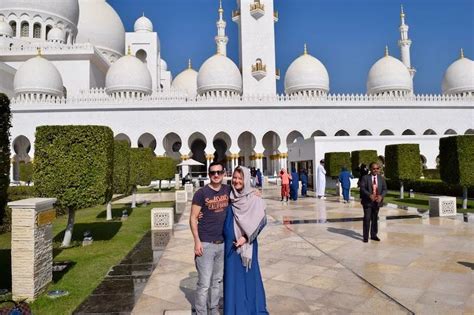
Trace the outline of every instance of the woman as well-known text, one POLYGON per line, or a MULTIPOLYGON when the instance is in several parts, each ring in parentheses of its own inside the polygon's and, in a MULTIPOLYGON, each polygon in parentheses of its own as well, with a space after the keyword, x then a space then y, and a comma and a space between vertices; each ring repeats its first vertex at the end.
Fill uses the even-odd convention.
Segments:
POLYGON ((348 171, 346 167, 342 167, 341 171, 339 175, 339 181, 341 185, 344 202, 344 203, 348 203, 349 201, 350 196, 351 180, 353 178, 352 174, 348 171))
POLYGON ((282 168, 280 172, 279 176, 281 179, 281 201, 283 202, 285 197, 285 201, 288 202, 289 195, 290 189, 290 185, 291 175, 287 173, 286 169, 284 168, 282 168))
POLYGON ((232 183, 232 190, 230 194, 231 205, 227 209, 227 215, 224 227, 225 249, 224 276, 224 315, 247 315, 267 314, 265 293, 258 262, 258 244, 256 238, 266 224, 265 203, 260 196, 256 195, 251 185, 250 169, 243 167, 237 167, 233 174, 232 183))

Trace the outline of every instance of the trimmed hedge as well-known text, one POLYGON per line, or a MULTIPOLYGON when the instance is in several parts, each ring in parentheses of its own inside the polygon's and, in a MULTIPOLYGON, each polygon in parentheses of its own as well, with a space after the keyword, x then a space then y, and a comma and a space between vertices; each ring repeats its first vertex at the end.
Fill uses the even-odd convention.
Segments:
POLYGON ((132 188, 134 188, 138 185, 143 186, 148 186, 152 179, 152 175, 151 171, 152 167, 152 161, 154 157, 153 152, 150 148, 130 148, 130 181, 129 183, 132 188))
POLYGON ((19 164, 19 177, 20 181, 22 181, 28 183, 28 184, 32 182, 33 172, 33 163, 29 163, 21 162, 19 164))
POLYGON ((370 164, 370 163, 379 161, 378 160, 377 150, 360 150, 358 151, 352 151, 351 154, 352 173, 354 177, 359 178, 360 176, 359 168, 361 164, 365 164, 368 168, 370 164))
POLYGON ((56 206, 62 210, 76 210, 104 203, 111 199, 112 191, 113 159, 113 133, 110 128, 102 126, 41 126, 36 129, 35 156, 35 165, 33 178, 37 192, 40 197, 54 197, 58 199, 56 206))
POLYGON ((169 157, 156 157, 153 159, 152 168, 152 179, 155 180, 170 180, 174 178, 176 171, 176 161, 169 157))
POLYGON ((420 179, 421 175, 422 165, 421 165, 419 145, 417 144, 397 144, 393 145, 389 145, 385 146, 385 176, 390 179, 403 181, 420 179))
POLYGON ((333 177, 337 177, 341 171, 341 168, 344 167, 349 168, 351 164, 351 159, 350 152, 327 152, 329 153, 325 153, 325 167, 327 174, 327 176, 333 177))
POLYGON ((440 178, 440 170, 438 169, 425 169, 422 171, 425 179, 435 179, 439 180, 440 178))
POLYGON ((11 117, 10 102, 8 98, 4 93, 0 93, 0 227, 3 223, 3 220, 5 213, 7 202, 7 193, 10 182, 10 169, 11 165, 10 158, 10 139, 11 117))
POLYGON ((36 196, 35 186, 12 186, 8 188, 8 202, 13 201, 24 199, 33 198, 36 196))
MULTIPOLYGON (((405 190, 413 189, 415 193, 417 192, 430 194, 437 195, 442 195, 462 197, 462 193, 463 187, 459 185, 454 185, 448 184, 440 180, 419 179, 417 180, 408 180, 403 182, 405 190)), ((400 181, 396 180, 386 179, 388 188, 391 190, 398 190, 400 187, 400 181)), ((474 187, 468 187, 468 194, 474 194, 474 187)))
POLYGON ((114 193, 119 194, 130 194, 130 147, 128 141, 124 140, 114 140, 114 162, 113 183, 113 187, 114 193))
POLYGON ((440 174, 443 181, 450 184, 457 184, 463 186, 474 186, 474 136, 470 135, 462 135, 460 136, 456 136, 440 138, 440 174))

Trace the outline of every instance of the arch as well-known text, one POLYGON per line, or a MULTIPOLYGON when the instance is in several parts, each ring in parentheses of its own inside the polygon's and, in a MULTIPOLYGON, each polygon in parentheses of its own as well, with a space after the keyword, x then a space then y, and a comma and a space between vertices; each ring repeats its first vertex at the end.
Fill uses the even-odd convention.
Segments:
POLYGON ((427 129, 423 134, 424 135, 436 135, 436 132, 435 131, 431 129, 427 129))
POLYGON ((10 21, 9 24, 13 31, 13 37, 16 37, 17 33, 17 22, 15 21, 10 21))
POLYGON ((350 136, 350 135, 347 131, 343 130, 340 130, 336 132, 335 135, 336 136, 350 136))
POLYGON ((390 130, 386 129, 384 130, 379 134, 382 136, 392 136, 395 134, 390 130))
POLYGON ((52 28, 53 28, 52 25, 47 25, 46 28, 46 40, 48 37, 48 35, 52 28))
MULTIPOLYGON (((264 156, 262 160, 262 170, 263 174, 273 174, 278 171, 280 166, 278 160, 274 160, 275 156, 280 153, 279 149, 281 142, 280 136, 274 131, 267 131, 262 138, 262 143, 264 150, 264 156)), ((298 140, 299 138, 303 139, 302 134, 297 131, 293 131, 288 135, 286 140, 288 144, 298 140)))
POLYGON ((286 139, 286 143, 287 145, 295 142, 300 142, 298 141, 304 140, 304 136, 299 131, 293 130, 288 135, 286 139))
POLYGON ((24 21, 21 23, 20 30, 20 37, 29 37, 29 23, 28 21, 24 21))
POLYGON ((403 131, 402 135, 416 135, 414 131, 410 129, 405 129, 407 130, 403 131))
POLYGON ((121 133, 117 134, 114 138, 114 140, 121 141, 127 141, 130 147, 131 145, 131 141, 129 137, 125 134, 124 133, 121 133))
POLYGON ((188 141, 190 150, 191 150, 192 158, 193 159, 204 164, 203 166, 192 166, 192 172, 196 174, 204 175, 204 177, 207 173, 206 167, 207 163, 206 156, 206 152, 205 150, 207 146, 207 142, 205 136, 199 132, 195 132, 189 137, 188 141))
POLYGON ((316 130, 318 131, 313 132, 311 136, 312 137, 316 137, 327 136, 326 133, 320 130, 316 130))
POLYGON ((188 152, 180 152, 180 151, 182 147, 182 141, 179 135, 173 132, 169 132, 163 139, 163 140, 162 144, 165 151, 165 155, 172 158, 176 160, 180 159, 181 155, 187 155, 190 153, 188 152))
POLYGON ((41 24, 37 22, 35 24, 34 22, 33 29, 33 38, 39 38, 37 39, 41 38, 41 24))
POLYGON ((474 129, 467 129, 464 134, 467 135, 474 135, 474 129))
POLYGON ((457 135, 457 132, 455 130, 451 129, 447 129, 444 133, 444 135, 457 135))
POLYGON ((426 164, 427 164, 427 160, 425 156, 421 154, 420 155, 420 161, 422 165, 422 169, 426 169, 428 168, 426 164))
POLYGON ((250 165, 250 157, 254 151, 254 149, 256 145, 256 137, 251 132, 247 131, 245 131, 239 135, 237 142, 239 149, 240 147, 239 156, 239 165, 250 165))
POLYGON ((369 131, 365 129, 363 130, 362 130, 356 135, 361 136, 372 136, 372 133, 369 131))
POLYGON ((157 143, 155 137, 149 133, 143 133, 139 138, 137 142, 137 145, 140 149, 140 147, 147 148, 151 148, 153 152, 156 148, 157 143))
POLYGON ((225 165, 226 165, 228 151, 231 147, 232 145, 232 141, 230 136, 225 132, 218 132, 214 137, 213 142, 213 146, 215 150, 214 155, 214 161, 221 162, 225 165))
POLYGON ((31 148, 31 143, 27 137, 23 135, 19 135, 21 136, 16 137, 12 144, 12 146, 16 155, 22 159, 24 159, 28 158, 28 153, 30 152, 31 148))
POLYGON ((135 56, 144 63, 147 63, 147 53, 144 49, 140 49, 136 52, 135 56))
POLYGON ((202 133, 198 132, 194 132, 188 139, 188 145, 190 149, 192 144, 196 139, 201 139, 207 147, 207 140, 205 136, 202 133))

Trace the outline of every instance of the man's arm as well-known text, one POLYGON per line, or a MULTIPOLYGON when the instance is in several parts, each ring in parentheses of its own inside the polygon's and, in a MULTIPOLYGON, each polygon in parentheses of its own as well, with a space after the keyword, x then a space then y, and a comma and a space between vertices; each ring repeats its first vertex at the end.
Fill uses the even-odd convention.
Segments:
POLYGON ((361 196, 369 198, 371 194, 369 190, 368 191, 367 179, 367 175, 364 175, 361 180, 360 187, 361 196))
POLYGON ((194 251, 196 256, 202 256, 203 252, 202 244, 201 243, 198 232, 198 218, 201 211, 201 206, 200 206, 196 204, 192 204, 190 218, 189 223, 190 221, 190 226, 194 240, 194 251))
POLYGON ((380 176, 380 177, 382 181, 382 187, 381 196, 384 197, 386 196, 387 192, 387 185, 385 180, 383 176, 380 176))

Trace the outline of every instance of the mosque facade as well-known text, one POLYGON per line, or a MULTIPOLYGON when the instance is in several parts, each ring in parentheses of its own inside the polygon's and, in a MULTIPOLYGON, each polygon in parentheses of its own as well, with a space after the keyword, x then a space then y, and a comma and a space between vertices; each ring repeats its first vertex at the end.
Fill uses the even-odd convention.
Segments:
POLYGON ((331 94, 329 75, 325 67, 305 46, 301 55, 292 62, 283 78, 285 90, 283 94, 277 94, 276 81, 280 76, 276 66, 274 25, 279 18, 273 7, 274 0, 238 0, 232 18, 239 30, 239 64, 234 63, 227 55, 226 47, 228 40, 222 5, 218 6, 216 44, 216 52, 195 71, 190 61, 187 69, 173 77, 161 55, 160 41, 151 21, 143 15, 135 21, 134 32, 126 32, 119 16, 105 0, 3 0, 0 5, 0 91, 11 98, 12 120, 12 148, 13 178, 17 177, 18 162, 34 159, 35 128, 41 125, 106 125, 112 129, 116 139, 127 140, 132 147, 151 147, 158 156, 169 156, 178 160, 193 159, 206 163, 213 160, 224 161, 229 169, 238 164, 256 166, 269 175, 286 166, 289 150, 294 142, 313 137, 320 139, 326 152, 376 148, 383 159, 383 143, 419 143, 425 167, 436 167, 439 137, 455 134, 474 134, 474 62, 462 55, 447 68, 444 76, 441 95, 417 95, 412 82, 416 71, 410 61, 410 39, 403 9, 400 16, 400 60, 389 55, 388 48, 369 70, 366 94, 331 94))

